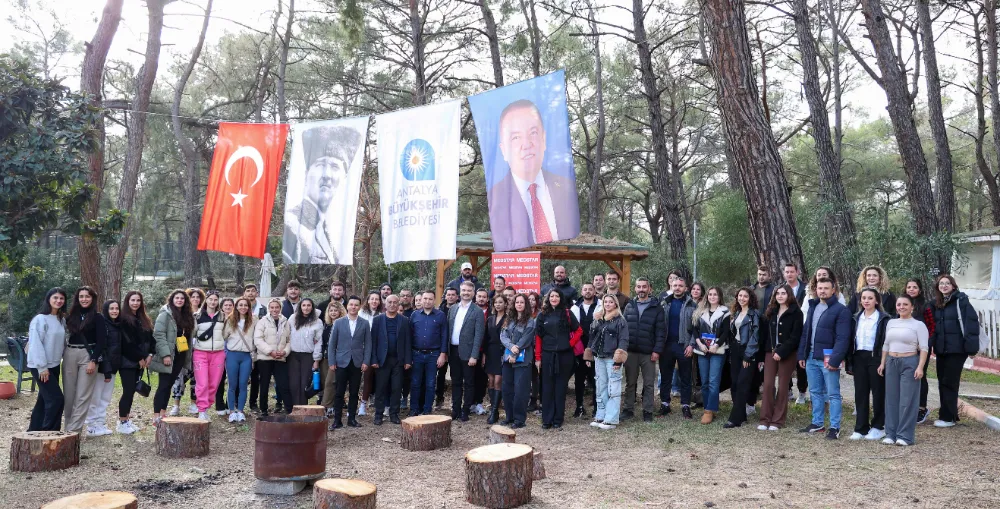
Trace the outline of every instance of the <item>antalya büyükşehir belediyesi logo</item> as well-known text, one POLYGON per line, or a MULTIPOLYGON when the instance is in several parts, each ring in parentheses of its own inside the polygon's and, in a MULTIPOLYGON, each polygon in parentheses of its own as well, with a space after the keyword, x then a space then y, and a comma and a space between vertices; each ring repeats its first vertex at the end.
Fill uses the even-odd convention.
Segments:
POLYGON ((400 168, 405 179, 412 181, 423 181, 435 179, 435 164, 434 151, 430 143, 422 139, 413 139, 403 149, 400 162, 400 168))

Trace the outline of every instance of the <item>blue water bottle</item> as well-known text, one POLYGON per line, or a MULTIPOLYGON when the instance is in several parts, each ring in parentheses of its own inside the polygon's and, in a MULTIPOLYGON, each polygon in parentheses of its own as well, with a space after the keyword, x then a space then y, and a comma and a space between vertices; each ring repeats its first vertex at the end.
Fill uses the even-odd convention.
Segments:
POLYGON ((313 370, 312 375, 312 384, 313 390, 317 390, 316 391, 320 390, 320 374, 318 370, 313 370))

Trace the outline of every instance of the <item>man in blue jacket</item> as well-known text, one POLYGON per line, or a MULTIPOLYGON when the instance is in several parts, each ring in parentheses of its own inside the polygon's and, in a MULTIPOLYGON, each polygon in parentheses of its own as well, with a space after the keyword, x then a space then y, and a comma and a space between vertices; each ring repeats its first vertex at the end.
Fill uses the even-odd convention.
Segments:
POLYGON ((394 424, 400 424, 399 414, 403 380, 412 363, 412 343, 409 319, 399 313, 400 297, 391 293, 386 299, 386 312, 373 318, 371 330, 372 347, 369 365, 375 369, 375 395, 376 411, 373 422, 376 426, 383 423, 383 414, 388 402, 390 421, 394 424))
POLYGON ((827 278, 822 278, 817 281, 816 293, 819 298, 811 300, 808 315, 804 325, 798 353, 799 366, 805 368, 808 377, 812 411, 812 423, 801 431, 807 433, 824 433, 825 403, 829 402, 830 426, 826 438, 833 441, 839 438, 841 418, 842 399, 840 392, 840 368, 847 354, 851 337, 852 319, 847 307, 840 303, 835 295, 833 282, 827 278))

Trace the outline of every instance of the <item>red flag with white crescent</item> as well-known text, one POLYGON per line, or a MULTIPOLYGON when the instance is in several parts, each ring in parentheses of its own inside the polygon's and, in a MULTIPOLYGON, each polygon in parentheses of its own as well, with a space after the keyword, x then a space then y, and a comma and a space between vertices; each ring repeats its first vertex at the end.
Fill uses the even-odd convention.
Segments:
POLYGON ((288 124, 257 124, 221 123, 209 177, 198 245, 198 250, 211 250, 259 258, 264 256, 280 170, 289 128, 288 124))

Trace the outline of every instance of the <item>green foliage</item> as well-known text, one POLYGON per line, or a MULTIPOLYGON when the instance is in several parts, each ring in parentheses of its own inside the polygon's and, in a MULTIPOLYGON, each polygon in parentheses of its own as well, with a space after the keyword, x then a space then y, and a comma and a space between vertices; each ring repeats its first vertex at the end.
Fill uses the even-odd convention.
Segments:
POLYGON ((728 190, 719 194, 713 201, 711 206, 706 208, 706 214, 699 232, 698 253, 698 279, 712 285, 743 285, 747 278, 755 274, 756 266, 749 230, 745 200, 740 191, 728 190))
POLYGON ((87 154, 97 148, 98 140, 95 126, 102 114, 99 110, 88 105, 84 97, 73 93, 57 80, 39 78, 37 69, 8 55, 0 55, 0 183, 0 265, 18 273, 25 270, 23 245, 44 230, 58 227, 67 232, 93 234, 105 241, 112 241, 115 233, 124 225, 124 214, 114 210, 105 218, 93 221, 81 220, 94 188, 88 184, 87 154))
POLYGON ((78 267, 73 263, 66 263, 45 250, 33 248, 25 249, 25 270, 17 275, 9 273, 0 273, 0 334, 16 333, 25 334, 31 319, 36 313, 48 290, 55 287, 61 287, 70 293, 80 285, 78 267))

